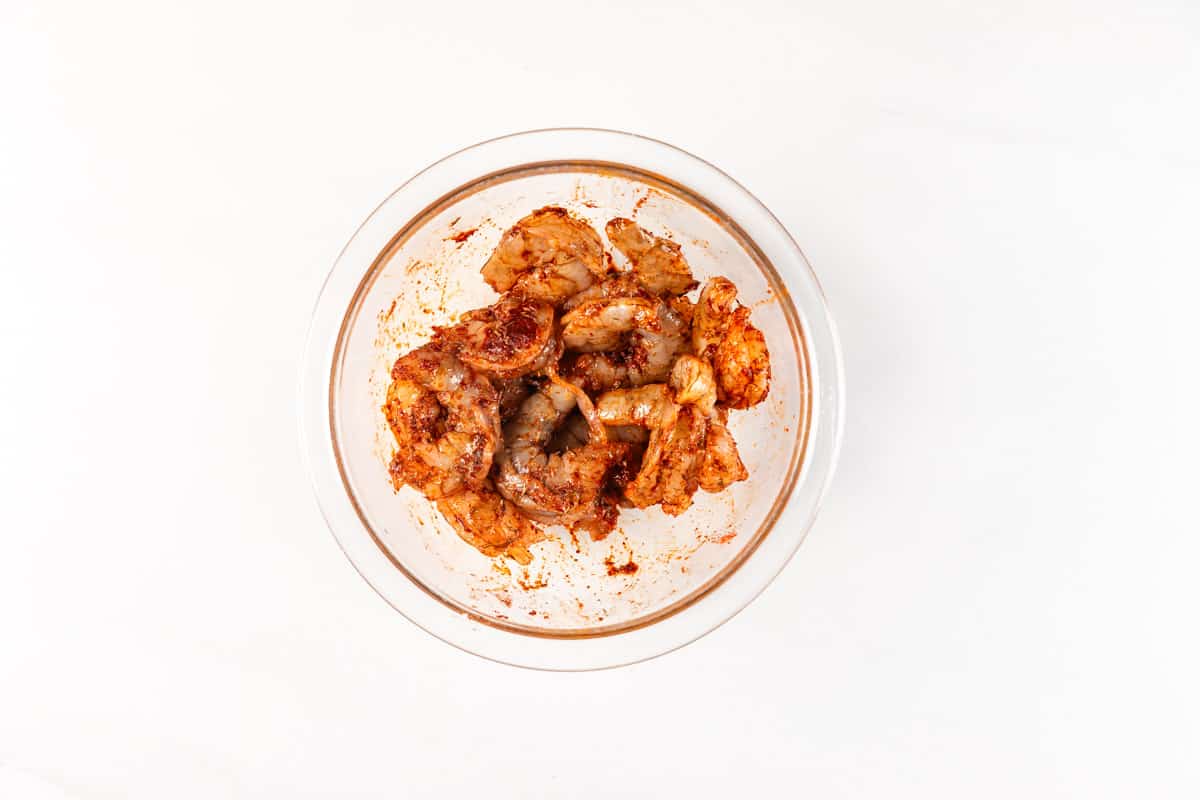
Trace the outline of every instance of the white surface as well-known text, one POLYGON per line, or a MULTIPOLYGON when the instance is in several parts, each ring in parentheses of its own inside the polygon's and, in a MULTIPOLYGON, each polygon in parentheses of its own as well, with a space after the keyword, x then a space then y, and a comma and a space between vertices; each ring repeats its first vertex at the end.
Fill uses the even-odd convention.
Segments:
POLYGON ((997 797, 1195 797, 1200 788, 1197 628, 1196 308, 1200 201, 1200 12, 1194 3, 946 3, 920 1, 688 7, 641 3, 586 14, 576 5, 300 4, 5 4, 0 11, 0 270, 0 352, 5 374, 0 425, 0 762, 81 798, 607 796, 997 797), (749 610, 695 646, 645 665, 601 674, 549 675, 497 666, 452 650, 403 621, 355 575, 322 525, 300 465, 294 411, 297 365, 310 305, 325 271, 357 223, 402 179, 447 151, 497 133, 561 123, 634 129, 678 144, 722 166, 759 195, 795 234, 824 281, 842 332, 850 386, 846 446, 829 505, 791 567, 749 610))

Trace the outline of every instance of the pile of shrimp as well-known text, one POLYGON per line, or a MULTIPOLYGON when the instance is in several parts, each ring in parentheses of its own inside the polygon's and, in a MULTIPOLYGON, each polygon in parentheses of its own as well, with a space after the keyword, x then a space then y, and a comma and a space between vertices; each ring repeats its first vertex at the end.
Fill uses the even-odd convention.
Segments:
POLYGON ((466 313, 456 325, 436 328, 430 343, 397 358, 383 411, 398 446, 388 469, 396 490, 408 485, 431 499, 464 540, 485 554, 530 562, 529 544, 545 536, 543 527, 557 525, 601 539, 614 528, 620 508, 660 506, 669 516, 686 512, 697 489, 715 493, 748 476, 727 425, 729 411, 754 407, 768 395, 771 373, 765 338, 750 320, 750 309, 737 303, 737 288, 725 277, 709 279, 694 302, 687 295, 699 286, 678 245, 620 217, 605 225, 607 241, 626 258, 628 269, 617 268, 596 230, 560 207, 546 207, 529 214, 506 231, 480 273, 500 297, 493 305, 466 313))

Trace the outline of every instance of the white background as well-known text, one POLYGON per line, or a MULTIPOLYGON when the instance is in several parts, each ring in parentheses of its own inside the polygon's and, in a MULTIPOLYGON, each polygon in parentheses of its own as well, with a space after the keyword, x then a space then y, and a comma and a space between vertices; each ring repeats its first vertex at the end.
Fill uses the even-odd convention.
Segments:
POLYGON ((507 797, 1196 797, 1200 790, 1197 390, 1200 288, 1200 5, 1178 2, 986 2, 574 3, 67 3, 2 1, 0 8, 0 703, 1 795, 98 798, 507 797), (843 337, 848 379, 847 431, 840 470, 822 515, 794 562, 751 608, 695 646, 643 665, 597 674, 543 674, 494 665, 436 642, 390 609, 353 571, 322 524, 300 458, 294 402, 303 335, 322 277, 360 220, 404 178, 449 151, 504 132, 561 124, 629 129, 673 142, 721 166, 759 196, 793 232, 822 278, 843 337))

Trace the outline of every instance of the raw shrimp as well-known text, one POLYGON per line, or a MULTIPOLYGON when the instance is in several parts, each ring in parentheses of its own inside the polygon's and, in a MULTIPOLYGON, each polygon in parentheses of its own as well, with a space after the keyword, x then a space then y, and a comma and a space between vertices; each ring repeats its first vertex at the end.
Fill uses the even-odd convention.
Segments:
POLYGON ((685 405, 680 410, 670 444, 664 451, 659 490, 662 495, 661 505, 665 513, 674 516, 681 514, 692 504, 692 498, 700 484, 700 469, 705 456, 707 432, 707 423, 705 417, 695 406, 685 405))
MULTIPOLYGON (((589 508, 578 514, 577 520, 569 527, 573 531, 580 531, 588 534, 591 539, 595 541, 601 540, 608 536, 616 526, 619 510, 616 496, 608 491, 603 491, 594 498, 589 508)), ((618 465, 623 462, 618 461, 618 465)))
POLYGON ((709 280, 702 290, 692 318, 692 350, 698 357, 710 358, 720 343, 737 294, 736 286, 726 278, 717 276, 709 280))
POLYGON ((634 330, 657 333, 661 332, 662 326, 659 321, 658 302, 642 298, 622 297, 617 298, 592 300, 579 305, 562 317, 562 340, 565 348, 580 352, 597 352, 617 349, 625 336, 634 330))
POLYGON ((434 500, 468 488, 478 488, 488 475, 500 434, 500 423, 496 392, 487 379, 476 373, 451 354, 427 345, 398 359, 393 367, 384 412, 397 443, 397 450, 390 466, 394 486, 410 485, 434 500))
MULTIPOLYGON (((637 299, 637 303, 653 303, 654 317, 646 325, 624 333, 628 343, 616 352, 586 352, 574 357, 569 366, 569 376, 586 390, 596 392, 621 387, 635 387, 666 380, 675 357, 688 348, 687 324, 662 301, 637 299)), ((572 326, 572 341, 583 341, 586 347, 589 336, 610 336, 613 330, 601 324, 597 333, 589 329, 596 319, 604 320, 604 313, 585 317, 593 302, 617 304, 627 312, 635 299, 621 298, 607 301, 590 301, 564 316, 564 342, 567 338, 568 325, 572 326)), ((639 306, 638 316, 644 315, 643 306, 639 306)))
POLYGON ((735 482, 746 479, 748 475, 737 451, 736 443, 726 427, 727 410, 717 406, 717 385, 712 367, 704 360, 692 355, 684 355, 677 358, 669 379, 677 402, 693 405, 705 417, 706 435, 702 460, 699 470, 699 486, 710 492, 718 492, 735 482))
POLYGON ((769 355, 763 334, 749 322, 750 309, 742 306, 733 312, 727 332, 711 358, 717 378, 718 398, 727 407, 737 409, 749 408, 761 402, 768 395, 771 373, 769 355))
POLYGON ((560 355, 558 340, 554 336, 554 308, 549 304, 518 296, 507 295, 492 306, 468 312, 459 323, 451 327, 437 329, 434 342, 443 342, 454 348, 459 358, 475 370, 496 378, 516 377, 542 370, 560 355))
POLYGON ((626 385, 630 373, 619 353, 615 356, 603 353, 589 353, 587 354, 568 354, 560 366, 565 376, 589 392, 600 392, 626 385))
POLYGON ((671 310, 675 312, 689 329, 692 324, 696 305, 685 296, 670 296, 664 299, 671 310))
MULTIPOLYGON (((604 437, 613 442, 628 442, 632 445, 627 455, 616 463, 606 476, 611 489, 606 486, 593 502, 591 508, 582 513, 571 529, 586 532, 595 540, 603 539, 615 527, 619 491, 631 477, 630 469, 635 466, 642 449, 637 444, 645 445, 646 433, 643 429, 630 426, 621 429, 604 426, 604 437), (628 432, 634 432, 635 436, 629 436, 628 432)), ((588 446, 594 439, 595 433, 592 425, 582 413, 577 411, 571 413, 559 429, 555 431, 547 447, 547 453, 555 454, 588 446)))
POLYGON ((621 272, 609 276, 595 283, 567 299, 562 306, 563 313, 568 312, 587 301, 624 297, 636 297, 649 298, 653 296, 647 292, 630 272, 621 272))
POLYGON ((526 546, 541 537, 541 533, 514 505, 498 494, 489 482, 476 489, 465 489, 437 500, 437 506, 462 539, 484 554, 489 556, 506 555, 523 564, 528 564, 532 558, 526 546))
POLYGON ((561 524, 573 529, 582 529, 600 537, 615 524, 615 510, 605 498, 603 490, 608 472, 628 454, 629 446, 618 442, 591 440, 583 446, 558 453, 548 453, 546 449, 554 432, 580 402, 575 389, 560 382, 550 382, 526 400, 512 420, 504 428, 504 447, 497 456, 497 490, 527 515, 547 524, 561 524))
POLYGON ((687 324, 665 304, 660 303, 657 308, 658 330, 640 330, 633 332, 625 359, 629 372, 629 385, 635 386, 666 380, 675 357, 687 348, 687 324))
POLYGON ((629 219, 615 218, 607 223, 605 230, 609 241, 628 258, 637 281, 650 292, 656 295, 683 295, 697 286, 679 245, 667 239, 653 235, 629 219))
POLYGON ((552 371, 549 377, 553 384, 569 392, 574 396, 579 414, 583 416, 589 427, 589 440, 600 442, 608 440, 606 428, 599 419, 590 396, 580 387, 562 378, 552 371))
POLYGON ((727 410, 718 406, 712 416, 708 417, 704 454, 699 473, 699 486, 709 493, 719 493, 732 484, 744 480, 748 477, 748 473, 741 459, 734 439, 727 428, 727 410))
POLYGON ((736 287, 727 278, 717 277, 710 280, 703 289, 692 320, 692 348, 695 355, 711 359, 717 379, 718 400, 730 408, 748 408, 762 401, 769 391, 770 363, 764 335, 750 321, 750 309, 745 307, 733 308, 737 293, 736 287))
POLYGON ((696 405, 706 416, 712 413, 716 404, 717 392, 713 369, 705 359, 686 354, 680 356, 675 362, 670 373, 669 384, 674 391, 676 402, 696 405))
POLYGON ((624 486, 624 496, 636 507, 642 508, 661 502, 666 513, 677 515, 687 509, 699 481, 699 468, 703 453, 705 429, 703 415, 692 406, 681 406, 673 400, 671 391, 665 384, 653 384, 635 388, 610 391, 600 396, 596 403, 597 416, 607 425, 636 425, 649 430, 649 439, 638 473, 624 486))
POLYGON ((502 293, 510 291, 533 299, 542 300, 556 305, 589 286, 607 273, 607 264, 601 241, 595 230, 560 207, 545 207, 521 219, 503 235, 495 251, 482 269, 483 278, 495 290, 502 293))

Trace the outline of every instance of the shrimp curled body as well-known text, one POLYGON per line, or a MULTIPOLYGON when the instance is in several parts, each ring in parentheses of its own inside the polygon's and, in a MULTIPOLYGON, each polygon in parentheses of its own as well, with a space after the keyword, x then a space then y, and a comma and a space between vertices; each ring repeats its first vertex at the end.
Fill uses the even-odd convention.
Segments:
POLYGON ((492 255, 482 269, 483 278, 492 288, 501 293, 510 291, 529 298, 559 305, 569 297, 589 287, 608 272, 605 256, 598 234, 588 225, 559 207, 546 207, 527 215, 506 231, 492 255))
POLYGON ((699 468, 703 454, 706 431, 703 416, 694 406, 677 404, 666 384, 651 384, 635 388, 614 390, 601 395, 596 402, 597 417, 606 425, 643 427, 649 431, 649 437, 638 474, 624 487, 624 496, 633 506, 641 508, 660 503, 667 514, 678 515, 690 506, 692 497, 699 483, 699 468))
POLYGON ((579 353, 569 369, 571 378, 590 391, 604 391, 615 388, 635 387, 667 380, 674 359, 688 347, 687 324, 670 306, 657 299, 637 298, 614 298, 591 301, 579 305, 563 317, 563 340, 565 348, 579 353))
POLYGON ((511 421, 504 426, 504 446, 497 458, 496 489, 531 518, 549 524, 561 524, 573 529, 585 529, 597 538, 607 533, 615 523, 616 508, 603 491, 607 473, 628 454, 629 444, 592 438, 587 444, 558 453, 548 453, 546 448, 555 432, 580 403, 576 391, 562 383, 551 382, 527 398, 511 421))
POLYGON ((715 277, 704 286, 692 320, 692 350, 697 356, 710 359, 717 379, 718 399, 728 408, 745 409, 762 402, 768 394, 771 374, 769 355, 763 333, 750 322, 750 308, 734 306, 738 290, 727 278, 715 277))
POLYGON ((427 345, 402 357, 393 366, 384 411, 397 444, 397 450, 389 469, 395 486, 409 485, 433 499, 448 496, 464 488, 479 488, 488 475, 501 434, 496 392, 491 383, 450 353, 427 345))
POLYGON ((554 309, 549 304, 517 296, 506 296, 494 305, 466 313, 457 325, 437 330, 435 341, 446 342, 469 367, 490 377, 504 379, 518 377, 543 370, 559 356, 559 343, 554 334, 554 309))

